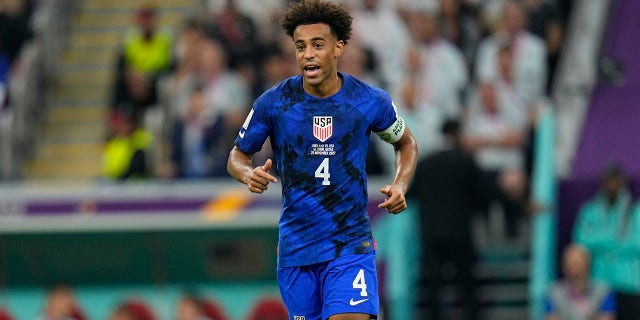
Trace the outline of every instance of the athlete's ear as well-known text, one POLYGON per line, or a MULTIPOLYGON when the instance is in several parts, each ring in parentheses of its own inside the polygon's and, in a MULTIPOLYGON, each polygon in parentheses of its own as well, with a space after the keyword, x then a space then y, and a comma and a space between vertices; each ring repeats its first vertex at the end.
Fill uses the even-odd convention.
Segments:
POLYGON ((340 40, 336 42, 335 51, 335 56, 336 58, 340 57, 344 50, 344 48, 345 44, 343 40, 340 40))

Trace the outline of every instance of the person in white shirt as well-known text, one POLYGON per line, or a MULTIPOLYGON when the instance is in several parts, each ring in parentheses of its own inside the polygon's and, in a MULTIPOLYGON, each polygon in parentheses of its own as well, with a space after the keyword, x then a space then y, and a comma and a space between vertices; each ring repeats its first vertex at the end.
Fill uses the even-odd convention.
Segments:
POLYGON ((518 235, 518 225, 523 209, 525 178, 523 167, 524 163, 524 154, 523 149, 525 138, 526 119, 518 114, 511 111, 522 107, 514 106, 520 102, 507 92, 499 91, 505 89, 492 82, 485 82, 479 84, 467 114, 465 133, 465 145, 472 151, 481 170, 484 187, 484 207, 486 215, 494 202, 500 204, 505 217, 506 236, 512 239, 518 235))
POLYGON ((377 59, 378 70, 380 77, 383 81, 382 87, 390 91, 394 90, 393 86, 399 84, 404 75, 403 74, 405 66, 405 57, 410 44, 410 39, 407 27, 394 8, 383 5, 379 0, 362 0, 360 6, 353 6, 353 35, 354 41, 358 41, 367 48, 371 49, 374 53, 377 59))
POLYGON ((521 4, 514 0, 505 1, 502 11, 502 18, 499 28, 490 36, 482 40, 478 48, 475 63, 475 75, 477 80, 481 82, 495 79, 498 72, 498 56, 499 48, 507 43, 513 47, 514 78, 516 88, 525 98, 527 104, 533 104, 540 100, 544 93, 547 79, 546 48, 544 41, 526 30, 527 21, 525 12, 521 4))
POLYGON ((406 110, 412 117, 406 121, 416 121, 415 128, 423 138, 419 140, 420 146, 420 154, 425 155, 439 150, 442 140, 442 136, 439 129, 447 119, 459 119, 462 112, 462 96, 468 81, 468 74, 463 55, 456 46, 440 36, 438 23, 435 16, 430 13, 412 13, 409 23, 410 30, 414 44, 408 52, 405 76, 398 92, 394 93, 400 109, 406 110))

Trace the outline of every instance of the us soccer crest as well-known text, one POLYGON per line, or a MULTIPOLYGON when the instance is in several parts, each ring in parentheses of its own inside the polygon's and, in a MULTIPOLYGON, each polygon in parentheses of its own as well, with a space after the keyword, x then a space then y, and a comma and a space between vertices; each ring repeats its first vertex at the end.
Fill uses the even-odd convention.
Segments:
POLYGON ((332 136, 333 129, 332 116, 313 116, 313 134, 316 138, 322 142, 324 142, 332 136))

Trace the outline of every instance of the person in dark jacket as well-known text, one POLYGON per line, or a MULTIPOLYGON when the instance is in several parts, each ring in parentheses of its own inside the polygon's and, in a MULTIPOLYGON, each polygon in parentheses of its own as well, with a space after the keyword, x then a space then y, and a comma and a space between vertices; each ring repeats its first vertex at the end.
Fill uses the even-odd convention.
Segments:
MULTIPOLYGON (((427 297, 426 306, 433 319, 442 319, 442 304, 440 300, 440 293, 446 281, 450 280, 458 287, 466 319, 475 319, 479 307, 475 297, 476 283, 472 271, 475 260, 475 251, 471 229, 473 214, 479 209, 479 170, 472 156, 463 149, 460 136, 460 122, 448 119, 441 128, 445 138, 445 148, 438 152, 430 154, 419 161, 415 177, 408 195, 418 201, 420 216, 420 234, 422 250, 422 261, 418 288, 421 292, 420 297, 427 297)), ((418 312, 425 312, 423 301, 419 301, 418 312)), ((426 318, 423 313, 419 318, 426 318)))

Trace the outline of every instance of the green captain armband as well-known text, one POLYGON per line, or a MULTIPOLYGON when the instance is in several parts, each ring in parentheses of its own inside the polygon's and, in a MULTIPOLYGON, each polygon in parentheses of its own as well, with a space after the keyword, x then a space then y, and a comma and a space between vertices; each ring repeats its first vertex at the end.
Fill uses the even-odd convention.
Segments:
POLYGON ((380 138, 386 142, 390 143, 394 143, 400 140, 404 132, 406 126, 404 119, 397 115, 396 121, 390 126, 386 129, 380 132, 376 133, 380 138))

